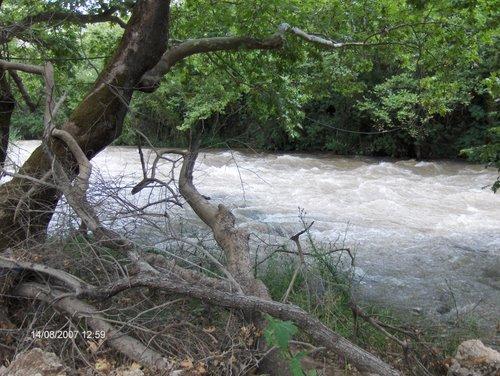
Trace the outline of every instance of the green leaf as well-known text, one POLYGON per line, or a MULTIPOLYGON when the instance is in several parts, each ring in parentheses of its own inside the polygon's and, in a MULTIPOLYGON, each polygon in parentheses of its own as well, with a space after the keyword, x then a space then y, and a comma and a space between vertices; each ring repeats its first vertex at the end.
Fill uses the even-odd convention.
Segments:
POLYGON ((283 321, 267 316, 268 324, 264 332, 265 339, 270 346, 277 346, 280 350, 284 351, 288 349, 289 342, 292 338, 298 331, 297 327, 290 321, 283 321))

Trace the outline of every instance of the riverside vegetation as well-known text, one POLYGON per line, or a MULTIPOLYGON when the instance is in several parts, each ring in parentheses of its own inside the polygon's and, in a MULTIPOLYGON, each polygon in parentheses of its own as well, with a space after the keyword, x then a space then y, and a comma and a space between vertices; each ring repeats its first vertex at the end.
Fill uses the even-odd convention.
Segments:
MULTIPOLYGON (((200 148, 245 148, 278 151, 326 151, 346 155, 388 156, 398 158, 465 158, 500 170, 500 130, 497 111, 500 82, 498 66, 499 2, 489 0, 265 1, 159 0, 0 0, 0 167, 0 357, 7 365, 15 354, 37 346, 55 352, 73 373, 112 374, 125 364, 142 373, 173 375, 239 374, 307 375, 318 374, 423 375, 448 373, 450 356, 459 340, 480 335, 474 324, 457 318, 456 330, 417 325, 386 310, 367 307, 352 295, 354 258, 348 249, 315 245, 310 233, 311 224, 301 216, 302 230, 283 244, 254 244, 225 201, 204 196, 193 177, 200 148), (140 157, 140 181, 92 181, 92 158, 111 144, 134 145, 140 157), (43 141, 20 167, 8 154, 9 140, 38 138, 43 141), (189 207, 207 233, 193 234, 174 219, 175 207, 189 207), (92 333, 60 339, 32 333, 92 333), (162 234, 155 247, 145 246, 139 238, 162 234), (131 196, 144 198, 139 204, 131 196)), ((500 186, 499 179, 490 183, 494 193, 500 186)))

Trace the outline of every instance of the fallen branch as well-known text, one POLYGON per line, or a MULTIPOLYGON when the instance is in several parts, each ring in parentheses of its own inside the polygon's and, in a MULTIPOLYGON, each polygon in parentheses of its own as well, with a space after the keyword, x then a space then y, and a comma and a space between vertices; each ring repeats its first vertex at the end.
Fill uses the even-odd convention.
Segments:
POLYGON ((296 267, 294 271, 288 287, 282 299, 282 303, 286 303, 289 295, 295 283, 296 278, 300 270, 305 263, 304 252, 303 254, 302 248, 300 242, 300 236, 306 232, 311 228, 314 223, 314 221, 305 228, 305 229, 294 235, 289 239, 294 241, 297 247, 297 251, 299 256, 299 260, 296 267))
POLYGON ((36 111, 37 105, 32 101, 28 92, 22 81, 22 80, 16 72, 15 70, 11 70, 9 73, 13 80, 16 85, 31 113, 33 113, 36 111))
MULTIPOLYGON (((250 312, 263 312, 283 320, 291 320, 320 345, 334 352, 343 356, 360 371, 386 376, 399 375, 399 373, 383 361, 334 332, 318 320, 297 306, 276 302, 253 296, 247 296, 219 290, 196 284, 186 282, 153 272, 148 269, 139 271, 136 275, 116 281, 108 286, 93 287, 87 284, 77 292, 73 294, 56 289, 45 291, 43 285, 28 283, 22 284, 14 290, 14 294, 46 301, 76 317, 82 317, 84 312, 86 317, 90 316, 96 321, 90 321, 89 325, 95 330, 113 330, 113 328, 102 329, 102 322, 106 320, 78 299, 106 299, 131 288, 144 287, 187 296, 203 300, 208 303, 228 308, 239 309, 250 312)), ((15 267, 29 266, 30 269, 48 273, 67 281, 66 273, 60 274, 42 265, 15 263, 15 267)), ((110 342, 111 346, 128 356, 130 345, 123 347, 122 343, 110 342)))
POLYGON ((39 300, 43 301, 64 312, 71 318, 84 319, 89 327, 96 331, 105 331, 106 342, 113 348, 131 359, 154 369, 160 370, 167 375, 173 375, 173 363, 159 353, 147 347, 135 338, 131 337, 116 329, 110 324, 105 319, 97 310, 88 304, 69 296, 63 291, 56 289, 47 290, 44 285, 33 283, 23 283, 16 287, 13 293, 20 297, 39 300))

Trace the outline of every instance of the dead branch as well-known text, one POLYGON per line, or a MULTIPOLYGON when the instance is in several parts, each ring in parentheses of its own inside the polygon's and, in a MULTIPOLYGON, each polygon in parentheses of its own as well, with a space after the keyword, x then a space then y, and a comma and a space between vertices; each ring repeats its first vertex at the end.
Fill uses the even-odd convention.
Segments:
POLYGON ((36 111, 37 105, 32 101, 28 92, 22 81, 22 80, 16 72, 15 70, 10 70, 9 74, 13 80, 17 87, 24 101, 32 113, 36 111))
POLYGON ((41 264, 30 262, 19 261, 0 256, 0 268, 7 270, 19 270, 19 269, 31 271, 47 275, 65 283, 69 287, 75 291, 79 291, 85 289, 85 286, 88 286, 84 281, 62 270, 52 268, 48 266, 41 264))
POLYGON ((54 77, 54 72, 52 64, 49 62, 44 65, 44 71, 43 75, 45 84, 45 99, 44 122, 44 139, 48 140, 52 131, 56 127, 53 120, 55 116, 54 109, 55 109, 54 98, 54 90, 55 86, 54 77))
POLYGON ((41 300, 66 313, 70 318, 85 319, 87 325, 95 331, 104 331, 106 336, 106 340, 109 345, 129 358, 154 369, 158 369, 167 374, 172 374, 174 364, 157 352, 149 348, 136 339, 125 334, 116 329, 109 323, 105 319, 97 310, 88 304, 74 298, 70 297, 64 292, 54 288, 47 290, 43 285, 35 283, 24 283, 16 287, 14 292, 17 296, 32 299, 41 300))
POLYGON ((93 14, 84 14, 77 12, 55 11, 49 11, 41 12, 37 14, 31 15, 13 24, 2 27, 0 31, 0 43, 5 43, 27 31, 34 25, 40 23, 45 23, 52 26, 56 26, 63 23, 84 25, 90 23, 96 23, 111 22, 117 24, 123 28, 126 28, 126 23, 113 14, 119 9, 116 7, 110 7, 110 8, 99 13, 93 14))
POLYGON ((253 296, 248 296, 237 295, 221 291, 211 290, 182 283, 173 283, 167 280, 157 280, 151 281, 152 285, 156 286, 168 291, 177 293, 204 300, 211 304, 232 308, 264 312, 283 320, 290 320, 294 322, 309 335, 319 344, 338 354, 342 354, 352 364, 360 371, 386 376, 399 375, 397 371, 378 358, 358 347, 334 332, 323 324, 317 319, 312 317, 300 308, 295 306, 267 300, 253 296))
POLYGON ((90 162, 74 138, 66 131, 58 129, 53 129, 51 132, 52 136, 61 139, 68 147, 75 158, 78 164, 78 170, 79 172, 76 178, 74 183, 76 190, 75 192, 82 198, 86 193, 89 185, 89 181, 91 174, 92 170, 92 166, 90 162))
MULTIPOLYGON (((66 144, 77 161, 79 167, 79 171, 75 183, 71 184, 60 163, 54 163, 54 168, 55 174, 61 182, 60 186, 69 203, 85 224, 96 236, 102 244, 116 248, 127 253, 129 257, 137 262, 136 267, 145 269, 149 272, 159 273, 147 263, 142 261, 134 244, 114 231, 106 228, 101 224, 99 219, 92 207, 87 201, 86 195, 92 170, 92 165, 75 140, 69 133, 63 130, 53 129, 52 135, 61 139, 66 144)), ((155 257, 152 254, 149 259, 160 265, 166 270, 180 278, 193 283, 202 282, 209 286, 221 288, 221 287, 228 287, 220 281, 180 267, 173 262, 166 261, 161 263, 162 256, 155 257)), ((238 291, 242 289, 236 284, 235 286, 238 291)), ((157 155, 163 155, 159 151, 157 155)))
POLYGON ((349 303, 350 308, 355 315, 363 319, 373 327, 378 330, 382 333, 388 338, 400 345, 406 353, 409 349, 409 345, 406 341, 402 341, 387 331, 380 322, 371 316, 367 314, 355 303, 351 300, 349 303))
MULTIPOLYGON (((320 345, 346 357, 355 367, 361 371, 374 373, 380 375, 398 375, 400 374, 382 361, 334 332, 319 321, 300 308, 293 305, 280 303, 253 296, 236 294, 211 288, 198 284, 189 283, 155 272, 151 273, 151 269, 142 269, 137 274, 116 281, 107 286, 93 287, 88 285, 73 294, 52 288, 51 292, 44 291, 43 286, 25 283, 16 289, 15 293, 21 296, 40 299, 53 303, 57 307, 74 314, 85 312, 86 316, 94 318, 97 314, 91 309, 87 308, 83 309, 77 308, 78 304, 84 304, 77 299, 91 298, 100 300, 111 297, 130 288, 143 287, 154 288, 203 300, 208 303, 230 308, 241 309, 252 312, 264 312, 283 320, 290 320, 294 322, 320 345), (29 289, 22 286, 31 286, 29 289)), ((27 265, 18 262, 11 265, 18 267, 27 266, 31 269, 52 275, 63 280, 68 280, 68 276, 41 265, 31 263, 27 265)), ((98 323, 106 320, 101 316, 97 315, 96 319, 98 323)), ((2 264, 6 267, 10 266, 2 258, 2 264)), ((117 349, 128 356, 121 347, 117 349)), ((116 348, 114 342, 109 344, 116 348)), ((112 329, 97 329, 107 331, 112 329)))
POLYGON ((229 272, 240 285, 245 293, 270 299, 266 288, 261 281, 255 279, 253 275, 249 249, 249 235, 244 230, 235 228, 235 217, 224 205, 220 204, 216 206, 208 201, 206 197, 198 192, 193 183, 193 171, 198 153, 199 140, 195 140, 192 144, 189 152, 184 158, 179 177, 179 188, 180 192, 194 211, 211 229, 216 241, 225 253, 227 261, 227 268, 229 272))
POLYGON ((300 242, 300 236, 305 233, 311 228, 315 221, 313 221, 303 230, 292 236, 290 239, 295 242, 297 247, 297 251, 299 256, 299 260, 296 267, 294 271, 288 287, 282 299, 282 303, 286 303, 289 295, 295 283, 296 278, 300 270, 305 263, 304 252, 303 254, 302 248, 300 242))
MULTIPOLYGON (((170 286, 168 281, 155 282, 164 289, 174 288, 174 291, 205 300, 211 303, 233 308, 256 310, 270 314, 281 319, 293 321, 320 344, 344 356, 360 370, 373 372, 382 375, 396 375, 400 374, 382 361, 354 345, 329 329, 318 320, 313 318, 300 308, 271 301, 266 288, 261 282, 253 277, 249 248, 249 236, 244 230, 236 228, 234 215, 221 203, 217 207, 204 198, 196 189, 193 182, 193 172, 198 152, 199 138, 192 141, 189 151, 185 156, 179 177, 179 188, 182 195, 195 212, 212 230, 215 239, 226 255, 228 269, 234 277, 240 284, 247 295, 238 295, 238 299, 233 299, 234 295, 218 291, 207 292, 192 286, 170 286)), ((291 238, 294 242, 307 229, 291 238)), ((256 326, 260 327, 264 324, 257 319, 256 326)))
POLYGON ((30 65, 21 63, 17 63, 4 60, 0 60, 0 66, 4 69, 9 71, 16 70, 22 71, 28 73, 36 74, 44 76, 44 67, 42 66, 30 65))

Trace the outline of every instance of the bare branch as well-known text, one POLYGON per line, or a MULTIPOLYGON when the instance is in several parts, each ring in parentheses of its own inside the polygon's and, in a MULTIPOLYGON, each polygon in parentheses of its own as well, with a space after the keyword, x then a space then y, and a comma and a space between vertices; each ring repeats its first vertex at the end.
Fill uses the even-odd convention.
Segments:
MULTIPOLYGON (((168 292, 180 294, 205 301, 209 303, 224 307, 244 310, 252 312, 264 312, 283 320, 291 320, 314 339, 317 343, 336 353, 341 354, 360 371, 387 376, 399 376, 399 372, 378 358, 357 346, 333 331, 318 320, 297 306, 276 302, 253 296, 237 294, 182 282, 174 281, 162 276, 142 274, 133 277, 128 282, 130 287, 141 287, 158 288, 168 292)), ((109 290, 114 290, 119 283, 123 285, 123 282, 118 282, 112 285, 109 290)), ((100 292, 106 295, 104 287, 100 292)))
POLYGON ((55 85, 54 78, 54 72, 52 64, 48 61, 44 66, 44 75, 43 73, 45 84, 45 99, 44 122, 44 138, 47 139, 55 125, 53 122, 54 114, 54 107, 55 107, 53 98, 55 85))
POLYGON ((79 195, 82 196, 87 191, 92 170, 92 166, 90 162, 74 138, 66 131, 59 129, 53 129, 51 133, 55 137, 61 139, 68 147, 78 163, 79 171, 75 184, 79 191, 79 195))
POLYGON ((50 25, 56 26, 62 23, 81 24, 110 22, 115 23, 124 28, 126 27, 126 23, 117 16, 113 15, 118 9, 117 7, 110 7, 110 8, 100 13, 94 14, 84 14, 76 12, 52 11, 47 11, 28 16, 16 23, 2 28, 0 31, 0 43, 4 43, 23 33, 29 29, 34 25, 40 23, 46 23, 50 25))
POLYGON ((146 346, 136 339, 125 334, 116 329, 94 308, 88 304, 74 298, 67 296, 63 291, 56 289, 46 290, 43 285, 35 283, 23 283, 15 289, 14 293, 19 296, 27 298, 40 300, 45 302, 51 304, 58 309, 64 311, 68 316, 86 320, 88 326, 95 331, 104 331, 107 344, 131 359, 154 369, 160 369, 168 375, 172 374, 173 364, 166 358, 157 352, 146 346))
POLYGON ((68 286, 77 291, 81 290, 84 286, 88 285, 84 281, 62 270, 52 268, 48 266, 41 264, 31 262, 21 261, 10 259, 0 256, 0 268, 5 269, 22 269, 40 273, 50 276, 58 280, 64 282, 68 286))
POLYGON ((146 287, 183 295, 203 300, 209 303, 224 307, 244 310, 250 312, 264 312, 281 319, 293 321, 319 344, 343 356, 357 368, 361 371, 380 375, 397 376, 398 372, 381 360, 350 342, 327 327, 318 320, 297 306, 270 301, 264 298, 231 293, 226 290, 215 288, 200 284, 180 280, 173 275, 166 275, 155 271, 150 266, 143 269, 139 269, 137 273, 112 283, 108 286, 96 287, 89 285, 64 272, 33 263, 17 262, 2 258, 0 264, 5 267, 12 268, 20 267, 50 275, 71 285, 78 289, 74 294, 65 292, 55 288, 46 291, 43 286, 36 283, 23 283, 13 290, 15 295, 41 300, 51 304, 55 307, 64 311, 73 317, 84 318, 93 330, 105 330, 108 343, 114 348, 134 360, 150 366, 158 366, 160 361, 162 366, 169 365, 168 361, 154 351, 145 347, 142 343, 121 333, 111 326, 106 319, 97 312, 94 308, 77 299, 81 298, 106 299, 131 288, 146 287))
POLYGON ((300 242, 300 236, 305 233, 311 228, 315 221, 313 221, 303 230, 292 236, 290 239, 295 242, 297 247, 297 251, 299 256, 299 260, 296 267, 294 271, 288 287, 282 299, 282 303, 286 303, 289 295, 295 283, 296 278, 298 274, 305 262, 304 254, 300 242))
POLYGON ((31 99, 28 92, 23 83, 22 80, 16 72, 15 70, 10 70, 9 73, 17 87, 22 97, 29 109, 32 113, 36 111, 36 105, 31 99))
POLYGON ((317 44, 331 48, 339 48, 353 46, 362 46, 367 45, 363 42, 337 42, 315 35, 306 33, 302 30, 296 27, 292 27, 287 24, 282 24, 280 28, 283 28, 291 33, 296 35, 302 39, 317 44))
POLYGON ((44 76, 44 67, 42 66, 30 65, 21 63, 17 63, 4 60, 0 60, 0 65, 3 69, 11 71, 12 70, 17 70, 22 71, 28 73, 36 74, 44 76))

